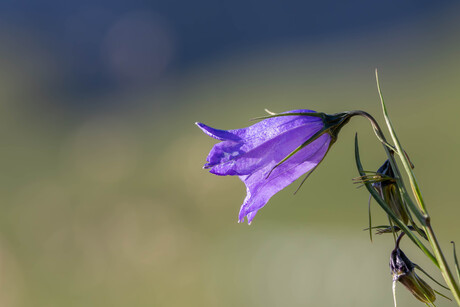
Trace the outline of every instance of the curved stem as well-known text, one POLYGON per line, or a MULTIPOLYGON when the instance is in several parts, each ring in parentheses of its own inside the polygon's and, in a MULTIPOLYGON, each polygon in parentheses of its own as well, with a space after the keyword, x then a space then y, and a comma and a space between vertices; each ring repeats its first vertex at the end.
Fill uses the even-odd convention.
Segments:
POLYGON ((399 248, 400 242, 402 238, 405 234, 403 231, 398 237, 395 244, 395 248, 399 248))
POLYGON ((393 149, 393 146, 389 145, 384 135, 383 132, 378 123, 373 116, 368 113, 364 111, 359 110, 355 110, 348 113, 352 116, 362 116, 369 120, 372 126, 377 137, 382 143, 392 168, 394 170, 398 188, 403 198, 422 225, 425 225, 426 218, 422 212, 421 213, 408 194, 401 176, 400 172, 393 154, 395 150, 390 151, 389 147, 393 149))

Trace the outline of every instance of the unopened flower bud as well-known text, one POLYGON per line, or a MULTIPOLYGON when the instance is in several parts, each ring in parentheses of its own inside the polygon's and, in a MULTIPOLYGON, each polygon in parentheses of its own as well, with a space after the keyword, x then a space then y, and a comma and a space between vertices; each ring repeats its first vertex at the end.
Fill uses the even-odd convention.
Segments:
POLYGON ((423 280, 416 274, 414 270, 415 266, 407 257, 398 246, 392 251, 390 259, 390 267, 392 274, 394 283, 398 281, 404 285, 417 299, 425 303, 432 303, 436 300, 436 296, 434 290, 423 280))
POLYGON ((376 172, 384 176, 381 181, 373 183, 373 185, 379 193, 380 195, 397 217, 407 225, 409 220, 409 215, 400 194, 398 187, 394 178, 394 172, 388 159, 376 172))

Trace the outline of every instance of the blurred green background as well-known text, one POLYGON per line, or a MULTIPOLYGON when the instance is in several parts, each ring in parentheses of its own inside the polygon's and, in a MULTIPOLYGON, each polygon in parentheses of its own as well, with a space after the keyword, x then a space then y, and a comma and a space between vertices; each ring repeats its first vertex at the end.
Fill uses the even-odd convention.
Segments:
MULTIPOLYGON (((379 69, 383 92, 398 134, 412 160, 438 236, 452 264, 450 240, 460 241, 458 186, 460 144, 458 123, 460 71, 460 5, 447 2, 391 20, 378 15, 380 23, 364 22, 351 29, 334 23, 335 31, 315 30, 318 36, 296 36, 283 40, 283 31, 275 38, 260 39, 256 44, 218 45, 226 52, 203 54, 187 61, 169 60, 165 39, 145 50, 160 52, 145 63, 142 40, 129 41, 131 21, 135 24, 134 33, 146 28, 159 35, 142 17, 154 7, 141 8, 142 14, 122 20, 107 30, 101 52, 93 62, 80 58, 86 70, 75 71, 81 51, 67 44, 67 53, 56 47, 60 39, 46 33, 59 31, 58 27, 34 27, 34 23, 2 21, 0 33, 0 132, 1 136, 0 251, 0 306, 393 306, 388 260, 393 245, 391 236, 376 236, 372 244, 363 228, 367 227, 367 192, 353 185, 351 179, 357 176, 353 151, 354 132, 359 131, 362 158, 366 168, 376 170, 386 159, 366 120, 355 118, 344 129, 325 160, 295 197, 296 184, 279 193, 259 212, 252 225, 237 224, 237 214, 246 190, 238 178, 214 176, 201 168, 214 142, 193 125, 197 120, 221 129, 233 129, 250 125, 249 119, 264 114, 264 107, 276 112, 302 108, 332 113, 359 108, 371 113, 383 124, 374 78, 374 67, 379 69), (106 79, 90 71, 102 67, 106 70, 106 79), (123 62, 131 56, 141 61, 123 62), (137 49, 124 49, 135 44, 137 49)), ((433 266, 406 239, 402 246, 409 258, 440 279, 433 266)), ((396 289, 399 306, 423 306, 400 286, 396 289)), ((380 10, 377 4, 360 15, 367 21, 380 10)), ((373 210, 376 225, 387 220, 374 203, 373 210)), ((180 35, 176 35, 176 53, 187 59, 181 44, 180 35)), ((1 15, 28 16, 25 8, 1 15)), ((34 20, 45 20, 47 15, 37 12, 34 20)), ((438 306, 454 306, 440 297, 438 306)), ((409 2, 408 13, 416 9, 416 2, 409 2)), ((211 14, 204 29, 213 28, 211 14)), ((96 12, 95 19, 107 16, 96 12)), ((260 28, 268 33, 276 30, 260 28)))

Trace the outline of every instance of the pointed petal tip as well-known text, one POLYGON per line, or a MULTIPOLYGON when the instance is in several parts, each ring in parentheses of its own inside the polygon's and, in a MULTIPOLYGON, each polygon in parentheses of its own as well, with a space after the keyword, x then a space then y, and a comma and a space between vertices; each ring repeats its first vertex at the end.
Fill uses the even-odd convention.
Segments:
POLYGON ((225 130, 216 129, 199 122, 194 123, 206 134, 211 137, 217 139, 221 141, 227 140, 231 140, 235 141, 239 140, 239 137, 225 130))
MULTIPOLYGON (((245 219, 245 217, 240 218, 238 219, 238 223, 244 223, 245 219)), ((251 220, 250 222, 248 218, 248 225, 250 226, 252 222, 251 220)))
POLYGON ((208 127, 204 124, 200 122, 195 122, 195 125, 199 128, 204 132, 207 133, 207 131, 206 131, 208 127))
POLYGON ((199 128, 204 132, 207 134, 210 134, 212 129, 214 129, 210 127, 203 123, 199 122, 195 122, 195 125, 199 128))
POLYGON ((243 215, 240 209, 240 212, 238 216, 238 223, 244 223, 246 215, 243 215))

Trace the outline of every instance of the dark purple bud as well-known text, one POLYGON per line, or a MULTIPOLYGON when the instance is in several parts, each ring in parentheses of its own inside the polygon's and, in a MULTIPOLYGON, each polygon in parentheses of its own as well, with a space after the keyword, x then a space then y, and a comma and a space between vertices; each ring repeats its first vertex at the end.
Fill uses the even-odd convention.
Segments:
POLYGON ((394 283, 398 281, 402 284, 419 300, 425 303, 432 303, 436 300, 436 296, 434 290, 423 280, 416 274, 414 270, 415 266, 407 257, 402 251, 401 249, 397 247, 392 251, 390 259, 390 267, 393 278, 394 283))

